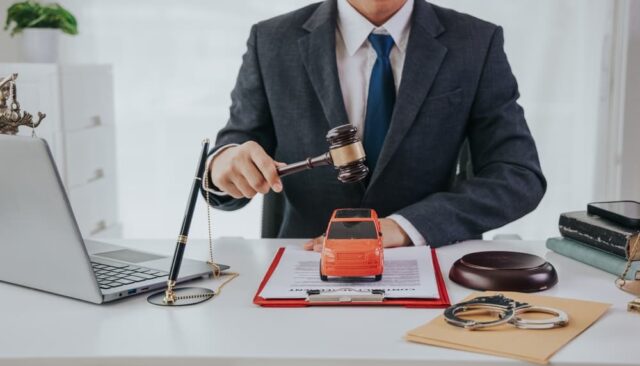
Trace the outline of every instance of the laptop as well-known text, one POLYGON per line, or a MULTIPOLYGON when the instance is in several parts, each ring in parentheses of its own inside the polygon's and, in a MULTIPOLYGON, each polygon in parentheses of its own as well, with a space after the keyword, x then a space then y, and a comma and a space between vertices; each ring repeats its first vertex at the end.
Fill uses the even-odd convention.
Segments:
MULTIPOLYGON (((0 281, 19 285, 98 304, 165 288, 172 257, 155 254, 92 240, 83 239, 49 148, 45 140, 28 137, 0 135, 0 281)), ((211 270, 207 263, 184 258, 177 283, 210 276, 211 270)), ((220 265, 225 271, 229 266, 220 265)))

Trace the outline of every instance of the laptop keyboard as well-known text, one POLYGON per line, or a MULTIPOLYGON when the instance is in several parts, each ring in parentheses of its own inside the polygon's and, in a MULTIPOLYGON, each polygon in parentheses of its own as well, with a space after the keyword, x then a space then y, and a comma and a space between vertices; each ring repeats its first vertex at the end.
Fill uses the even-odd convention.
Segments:
POLYGON ((99 285, 101 289, 108 289, 130 284, 144 281, 160 277, 167 276, 167 272, 141 267, 123 264, 121 265, 117 264, 111 265, 95 262, 91 262, 99 285))

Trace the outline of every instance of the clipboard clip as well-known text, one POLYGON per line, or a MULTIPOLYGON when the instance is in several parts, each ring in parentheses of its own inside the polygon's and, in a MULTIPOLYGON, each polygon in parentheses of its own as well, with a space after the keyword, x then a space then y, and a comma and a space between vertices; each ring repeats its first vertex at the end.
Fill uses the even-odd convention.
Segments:
POLYGON ((311 290, 307 290, 307 296, 306 301, 309 303, 321 303, 334 302, 347 303, 370 302, 383 302, 385 298, 385 290, 381 289, 373 289, 369 290, 348 288, 342 288, 338 289, 319 290, 317 289, 311 290))

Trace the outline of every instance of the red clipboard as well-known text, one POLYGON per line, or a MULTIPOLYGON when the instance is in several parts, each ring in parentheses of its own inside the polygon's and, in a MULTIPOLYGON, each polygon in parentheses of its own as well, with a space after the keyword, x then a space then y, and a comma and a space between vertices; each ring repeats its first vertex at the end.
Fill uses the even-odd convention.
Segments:
POLYGON ((278 265, 281 258, 286 248, 282 247, 278 250, 253 299, 254 304, 264 307, 295 307, 318 306, 404 306, 410 308, 445 308, 451 305, 443 277, 440 268, 435 249, 431 247, 432 260, 439 294, 439 298, 431 299, 417 299, 413 298, 399 299, 385 299, 381 302, 332 302, 310 303, 305 298, 297 299, 266 299, 260 296, 261 292, 268 282, 273 272, 278 265))

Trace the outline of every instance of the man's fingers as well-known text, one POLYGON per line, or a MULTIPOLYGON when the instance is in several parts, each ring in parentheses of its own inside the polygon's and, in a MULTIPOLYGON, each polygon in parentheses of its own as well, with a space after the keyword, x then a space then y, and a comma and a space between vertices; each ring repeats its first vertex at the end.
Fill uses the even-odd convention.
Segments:
POLYGON ((236 199, 244 198, 245 197, 242 192, 238 190, 235 186, 232 185, 224 189, 223 191, 227 193, 231 196, 236 199))
POLYGON ((314 239, 313 248, 313 250, 317 252, 321 252, 322 250, 324 239, 324 235, 323 235, 314 239))
POLYGON ((304 244, 303 247, 306 250, 313 250, 317 252, 321 252, 322 250, 323 243, 324 239, 324 236, 320 236, 313 239, 312 239, 304 244))
POLYGON ((314 245, 314 241, 313 239, 303 244, 303 248, 306 250, 312 250, 314 245))
POLYGON ((282 192, 282 183, 281 181, 275 165, 271 161, 265 165, 259 165, 258 167, 267 181, 270 187, 276 192, 282 192))
POLYGON ((256 166, 260 171, 262 175, 270 187, 272 189, 276 192, 280 192, 282 189, 282 184, 279 175, 277 171, 275 162, 262 150, 261 151, 252 152, 252 158, 256 166))
POLYGON ((282 192, 283 186, 276 168, 285 164, 274 161, 256 141, 248 141, 238 146, 228 147, 220 151, 218 156, 213 159, 210 164, 212 183, 222 191, 227 193, 235 198, 245 197, 250 198, 254 197, 258 192, 265 194, 271 189, 277 192, 282 192))
POLYGON ((223 180, 215 185, 223 192, 224 192, 237 199, 239 198, 243 198, 244 196, 240 190, 238 190, 231 180, 227 179, 223 180))
POLYGON ((264 177, 260 170, 256 167, 252 161, 248 161, 241 169, 241 173, 254 191, 259 192, 264 194, 268 193, 270 187, 264 177))
POLYGON ((402 227, 396 223, 393 219, 386 218, 382 218, 380 221, 381 230, 383 234, 383 246, 386 248, 392 248, 397 247, 406 246, 411 244, 411 240, 406 233, 402 227))
POLYGON ((245 176, 236 176, 236 178, 231 180, 233 181, 232 182, 238 190, 242 193, 243 197, 249 198, 253 198, 257 193, 249 184, 244 177, 245 176))

